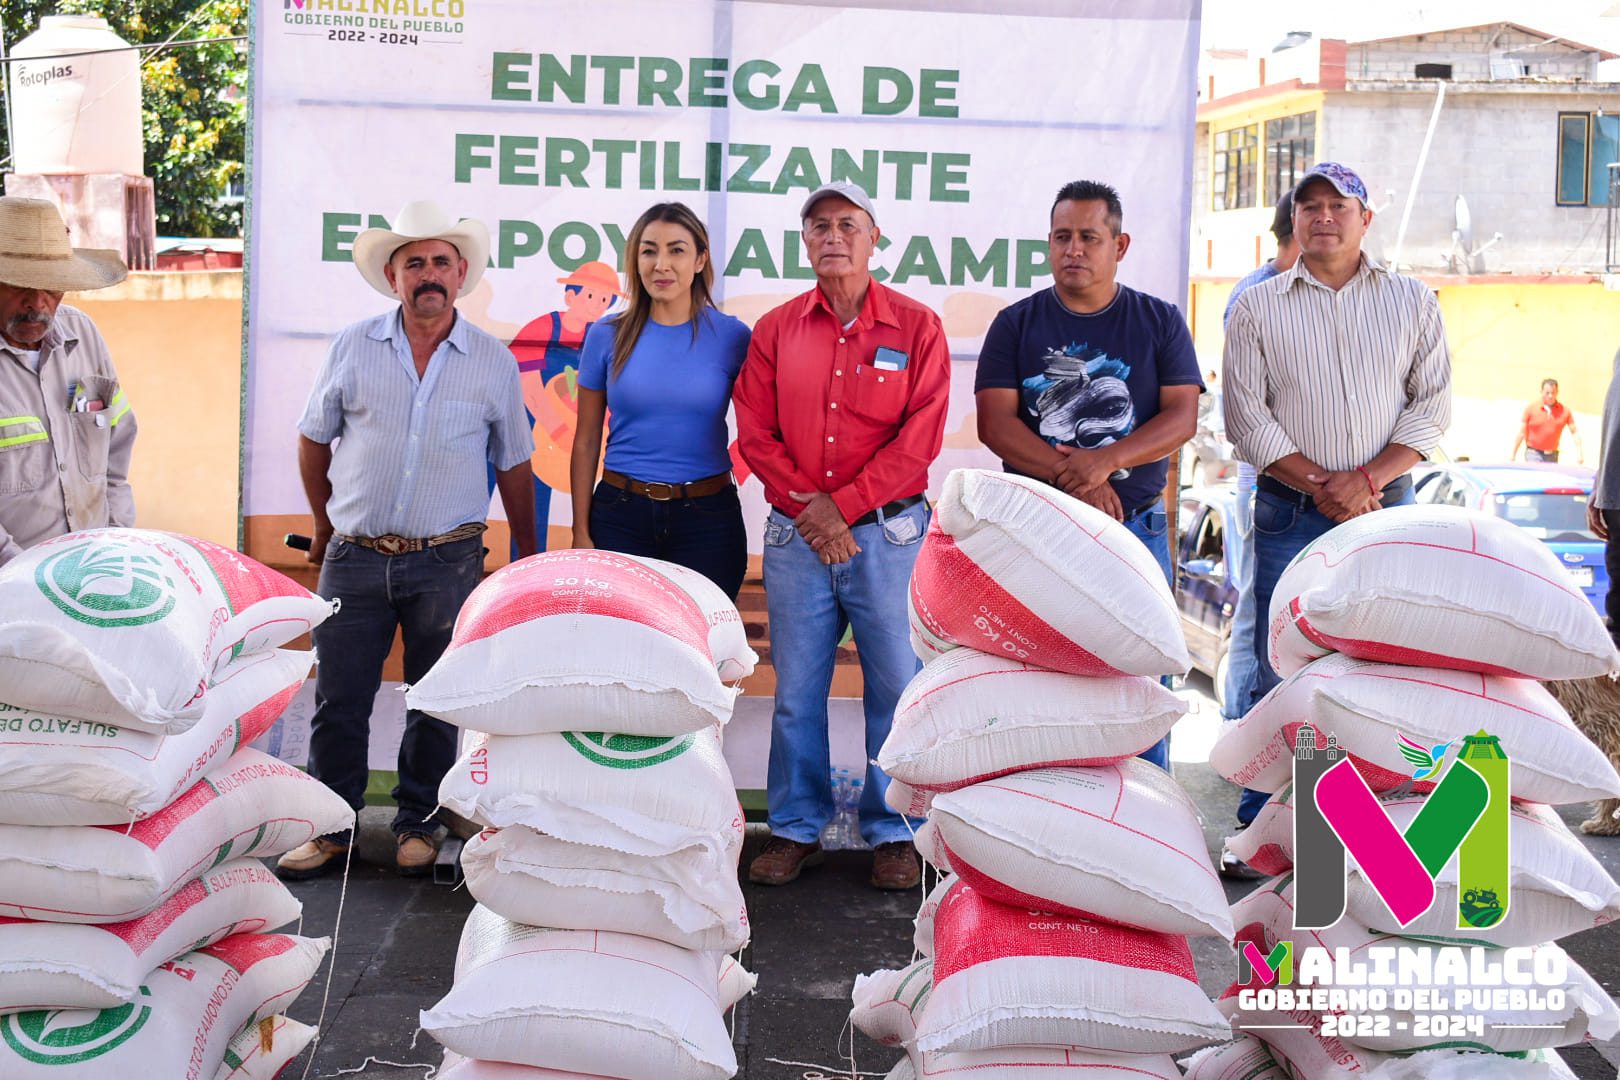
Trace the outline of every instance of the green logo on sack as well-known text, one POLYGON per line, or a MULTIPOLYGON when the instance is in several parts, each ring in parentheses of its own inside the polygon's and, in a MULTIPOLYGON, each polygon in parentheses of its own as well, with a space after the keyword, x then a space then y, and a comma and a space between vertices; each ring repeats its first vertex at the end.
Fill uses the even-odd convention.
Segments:
MULTIPOLYGON (((16 1054, 32 1064, 47 1066, 71 1066, 95 1059, 118 1048, 140 1031, 150 1017, 153 1008, 142 1000, 137 1000, 117 1008, 104 1010, 37 1010, 0 1016, 0 1035, 16 1054)), ((140 989, 141 999, 151 998, 151 992, 144 984, 140 989)))
POLYGON ((35 576, 39 589, 56 607, 71 618, 103 629, 157 623, 175 608, 177 588, 162 559, 88 539, 51 555, 38 565, 35 576))
POLYGON ((672 737, 628 735, 597 732, 562 732, 563 738, 579 753, 595 764, 616 769, 638 769, 653 766, 677 757, 693 745, 695 738, 694 734, 672 737))

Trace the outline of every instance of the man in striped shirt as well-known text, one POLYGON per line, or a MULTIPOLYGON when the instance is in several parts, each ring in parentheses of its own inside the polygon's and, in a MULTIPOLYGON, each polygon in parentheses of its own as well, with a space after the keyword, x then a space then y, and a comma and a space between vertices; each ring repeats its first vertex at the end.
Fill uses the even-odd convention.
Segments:
MULTIPOLYGON (((321 566, 318 593, 342 600, 341 608, 312 635, 319 657, 308 770, 360 810, 367 786, 369 718, 397 627, 403 633, 405 682, 419 681, 447 647, 460 606, 480 581, 487 507, 486 466, 492 465, 519 555, 538 551, 529 460, 534 447, 515 366, 504 344, 459 316, 453 304, 482 275, 489 253, 488 231, 476 220, 453 221, 432 203, 412 203, 399 216, 393 229, 369 228, 354 241, 354 263, 370 286, 399 302, 391 311, 345 328, 334 338, 299 425, 299 470, 316 521, 309 561, 321 566)), ((455 727, 414 710, 408 713, 398 759, 396 862, 406 875, 426 874, 435 862, 438 786, 457 753, 455 727)), ((350 838, 346 832, 314 839, 282 857, 277 872, 291 880, 311 877, 343 865, 350 838)))
MULTIPOLYGON (((1224 356, 1226 428, 1240 458, 1258 470, 1253 519, 1255 560, 1254 593, 1257 613, 1267 613, 1280 573, 1298 552, 1342 521, 1412 499, 1408 470, 1438 444, 1450 421, 1450 360, 1437 298, 1421 281, 1391 272, 1360 250, 1372 217, 1362 179, 1342 164, 1323 161, 1307 172, 1294 190, 1294 233, 1302 255, 1292 268, 1243 292, 1233 309, 1227 328, 1224 356)), ((1250 686, 1250 705, 1279 682, 1267 655, 1269 620, 1261 617, 1255 627, 1256 675, 1250 686)))

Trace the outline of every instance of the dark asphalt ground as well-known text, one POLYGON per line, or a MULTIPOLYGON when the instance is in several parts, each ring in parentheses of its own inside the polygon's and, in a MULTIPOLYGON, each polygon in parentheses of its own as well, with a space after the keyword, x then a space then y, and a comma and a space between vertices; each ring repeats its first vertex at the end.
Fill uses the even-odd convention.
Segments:
MULTIPOLYGON (((747 1080, 806 1080, 849 1075, 849 996, 855 974, 904 965, 911 957, 912 920, 922 894, 882 894, 866 884, 870 854, 837 851, 791 886, 773 889, 743 884, 754 933, 744 964, 759 976, 758 990, 735 1011, 735 1042, 741 1077, 747 1080)), ((462 922, 474 902, 465 890, 403 879, 379 861, 392 858, 384 811, 372 808, 364 814, 362 842, 348 880, 334 968, 328 983, 325 967, 293 1009, 294 1017, 314 1024, 325 1006, 323 1032, 309 1077, 361 1076, 378 1080, 422 1079, 442 1053, 425 1033, 413 1045, 419 1009, 432 1005, 448 988, 462 922), (419 1063, 400 1068, 377 1062, 419 1063)), ((1202 809, 1212 853, 1218 853, 1221 833, 1232 819, 1237 791, 1202 763, 1177 762, 1175 774, 1202 809)), ((1564 939, 1564 948, 1612 994, 1620 993, 1620 925, 1612 925, 1564 939)), ((337 878, 292 886, 305 905, 304 934, 332 934, 342 885, 337 878)), ((1236 975, 1233 955, 1226 943, 1206 938, 1193 941, 1203 988, 1214 997, 1236 975)), ((1614 1080, 1620 1060, 1619 1042, 1564 1049, 1564 1059, 1582 1080, 1614 1080)), ((859 1074, 882 1076, 900 1055, 857 1034, 853 1040, 859 1074)), ((1610 873, 1620 878, 1620 838, 1583 838, 1610 873)), ((1587 815, 1584 805, 1562 811, 1572 827, 1587 815)), ((762 840, 752 835, 743 856, 744 866, 762 840)), ((1249 886, 1228 883, 1229 899, 1239 898, 1249 886)), ((286 1075, 302 1076, 309 1053, 286 1075)))

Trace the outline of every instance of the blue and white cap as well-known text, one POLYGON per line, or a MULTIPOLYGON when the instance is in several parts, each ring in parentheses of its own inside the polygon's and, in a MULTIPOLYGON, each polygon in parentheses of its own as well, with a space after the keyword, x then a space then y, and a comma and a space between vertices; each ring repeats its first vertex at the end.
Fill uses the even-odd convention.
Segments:
POLYGON ((1296 198, 1305 185, 1314 179, 1321 178, 1329 182, 1341 195, 1358 199, 1364 207, 1368 206, 1369 201, 1367 188, 1358 174, 1347 166, 1336 162, 1324 161, 1313 165, 1299 180, 1292 190, 1296 198))

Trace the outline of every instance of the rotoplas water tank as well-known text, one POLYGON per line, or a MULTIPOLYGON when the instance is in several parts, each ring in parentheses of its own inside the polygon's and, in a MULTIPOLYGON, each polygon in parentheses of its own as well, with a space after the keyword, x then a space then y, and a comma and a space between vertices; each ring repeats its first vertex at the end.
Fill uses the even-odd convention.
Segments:
POLYGON ((141 110, 140 56, 99 17, 45 16, 38 30, 11 48, 8 70, 11 107, 13 160, 8 171, 27 174, 144 174, 141 110))

